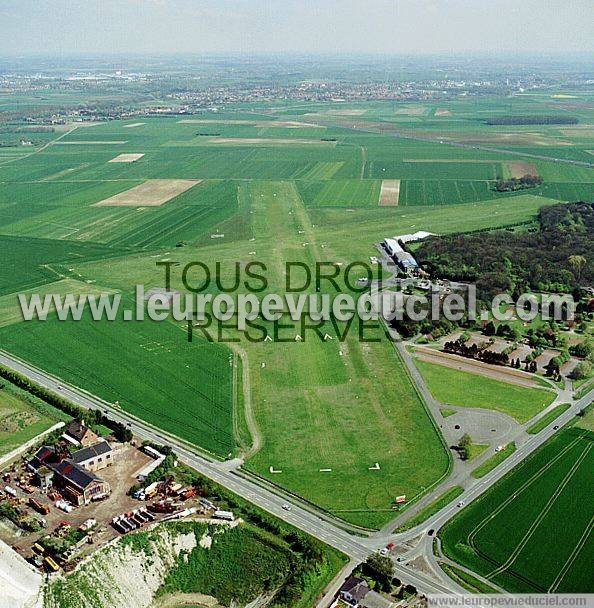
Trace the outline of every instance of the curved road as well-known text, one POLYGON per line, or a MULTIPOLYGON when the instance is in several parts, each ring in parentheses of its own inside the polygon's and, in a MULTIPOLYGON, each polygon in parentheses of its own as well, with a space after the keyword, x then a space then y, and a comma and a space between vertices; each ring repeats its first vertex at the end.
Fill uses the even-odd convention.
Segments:
MULTIPOLYGON (((223 463, 211 460, 186 443, 85 391, 61 380, 4 351, 0 351, 0 364, 21 374, 36 383, 86 409, 99 409, 108 413, 111 418, 127 425, 137 436, 173 447, 181 460, 202 474, 270 513, 338 549, 355 561, 362 561, 389 542, 402 543, 423 535, 420 544, 414 552, 424 556, 429 564, 435 564, 432 551, 432 539, 425 532, 430 528, 438 529, 458 511, 456 504, 447 506, 420 525, 400 534, 377 533, 366 538, 349 533, 325 518, 323 514, 319 515, 298 505, 249 479, 226 469, 223 463), (286 511, 283 507, 287 502, 291 504, 291 511, 286 511)), ((557 426, 561 427, 572 419, 579 410, 594 400, 594 391, 590 391, 586 396, 572 403, 571 407, 541 432, 527 440, 518 450, 492 471, 466 489, 459 499, 466 504, 475 499, 554 434, 557 426)), ((451 580, 442 572, 435 572, 435 578, 404 563, 395 562, 395 572, 398 577, 414 585, 423 593, 464 593, 463 589, 451 580)))

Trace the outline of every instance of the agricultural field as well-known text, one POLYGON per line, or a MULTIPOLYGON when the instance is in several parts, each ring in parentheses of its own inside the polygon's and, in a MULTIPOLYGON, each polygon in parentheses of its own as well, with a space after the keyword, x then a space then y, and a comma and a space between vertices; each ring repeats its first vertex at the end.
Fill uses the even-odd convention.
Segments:
MULTIPOLYGON (((251 343, 231 330, 224 332, 227 339, 241 339, 239 344, 228 343, 232 349, 246 354, 249 365, 249 395, 261 442, 259 450, 248 458, 245 466, 251 471, 298 494, 342 518, 365 527, 380 526, 392 517, 394 497, 406 493, 411 499, 442 477, 448 467, 448 457, 424 408, 390 343, 385 341, 360 343, 355 329, 341 343, 337 335, 346 328, 328 325, 326 329, 335 339, 322 341, 311 333, 307 333, 303 342, 295 342, 294 336, 303 331, 299 326, 286 328, 279 332, 282 343, 251 343), (345 489, 354 485, 366 489, 355 496, 345 489), (381 470, 369 470, 377 461, 381 470)), ((211 245, 202 249, 204 257, 221 261, 221 278, 224 285, 232 282, 234 260, 248 257, 253 249, 267 266, 270 292, 284 285, 284 264, 287 259, 311 264, 323 251, 307 218, 305 206, 292 182, 256 182, 239 186, 239 197, 254 213, 250 214, 255 241, 211 245), (300 226, 307 227, 307 234, 299 235, 300 226)), ((100 284, 126 290, 132 277, 146 285, 159 285, 164 273, 146 254, 109 262, 93 262, 75 267, 82 276, 94 276, 100 284)), ((182 248, 168 253, 166 258, 182 265, 196 258, 191 250, 182 248)), ((172 275, 172 288, 183 289, 178 272, 172 275)), ((382 332, 366 330, 370 338, 379 338, 382 332)))
POLYGON ((511 416, 521 423, 528 421, 555 399, 555 393, 545 389, 524 387, 493 379, 482 375, 461 371, 415 358, 415 364, 421 373, 429 389, 435 398, 445 404, 462 407, 491 409, 502 412, 511 416))
POLYGON ((187 342, 180 328, 170 323, 156 323, 136 321, 93 322, 87 310, 81 321, 61 322, 55 317, 42 321, 10 325, 0 330, 0 340, 4 349, 73 384, 82 387, 111 403, 118 402, 121 408, 165 430, 220 456, 225 456, 234 450, 232 398, 233 389, 230 354, 223 346, 202 341, 187 342))
POLYGON ((63 419, 63 415, 47 405, 4 380, 0 379, 0 457, 52 427, 59 419, 63 419))
MULTIPOLYGON (((221 261, 223 281, 232 283, 234 263, 258 260, 268 265, 269 291, 284 290, 284 262, 366 261, 377 252, 372 245, 388 235, 423 229, 439 234, 531 222, 540 206, 594 195, 593 169, 554 162, 556 158, 590 159, 594 145, 581 131, 565 133, 554 127, 521 127, 516 141, 504 135, 511 128, 484 124, 485 114, 500 115, 510 110, 498 100, 464 101, 446 103, 280 104, 201 114, 193 118, 149 117, 82 126, 64 125, 38 139, 32 149, 0 148, 0 247, 5 261, 0 272, 0 343, 6 349, 160 427, 223 458, 232 453, 245 456, 245 468, 353 524, 375 529, 393 518, 394 497, 405 493, 411 501, 442 479, 449 467, 448 452, 392 347, 377 329, 369 333, 381 341, 362 343, 353 330, 340 342, 343 326, 325 328, 333 339, 294 341, 301 328, 288 328, 283 343, 251 343, 232 329, 223 330, 224 338, 239 342, 212 344, 197 336, 190 345, 181 326, 168 322, 59 322, 52 314, 46 323, 21 323, 14 293, 119 292, 130 297, 132 285, 163 286, 163 272, 154 262, 221 261), (495 193, 493 183, 515 162, 533 163, 544 181, 537 189, 513 193, 495 193), (517 156, 515 152, 540 154, 538 161, 517 156), (489 151, 473 140, 488 141, 489 151), (464 140, 468 146, 449 145, 464 140)), ((542 409, 550 393, 497 384, 488 390, 480 403, 526 420, 542 409)), ((469 405, 459 392, 451 396, 453 405, 469 405)), ((535 102, 519 99, 509 103, 525 109, 535 102)), ((172 287, 183 290, 177 272, 172 287)))
POLYGON ((440 533, 443 550, 448 557, 473 570, 510 592, 536 593, 555 592, 587 592, 591 590, 591 570, 589 566, 594 558, 594 545, 591 541, 594 512, 591 497, 593 489, 591 472, 594 465, 594 434, 575 425, 558 433, 476 501, 467 507, 445 526, 440 533))

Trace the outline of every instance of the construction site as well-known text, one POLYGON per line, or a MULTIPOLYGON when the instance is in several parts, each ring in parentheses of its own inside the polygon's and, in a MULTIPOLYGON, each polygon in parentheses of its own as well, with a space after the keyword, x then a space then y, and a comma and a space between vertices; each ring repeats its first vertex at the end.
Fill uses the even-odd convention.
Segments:
POLYGON ((84 425, 84 421, 73 421, 60 436, 30 451, 3 470, 0 491, 0 538, 30 563, 45 572, 70 571, 86 556, 113 539, 153 523, 192 516, 229 521, 235 520, 231 512, 218 510, 212 502, 200 496, 192 485, 182 485, 175 477, 177 462, 166 461, 167 456, 154 447, 133 440, 129 443, 121 443, 100 438, 84 425))

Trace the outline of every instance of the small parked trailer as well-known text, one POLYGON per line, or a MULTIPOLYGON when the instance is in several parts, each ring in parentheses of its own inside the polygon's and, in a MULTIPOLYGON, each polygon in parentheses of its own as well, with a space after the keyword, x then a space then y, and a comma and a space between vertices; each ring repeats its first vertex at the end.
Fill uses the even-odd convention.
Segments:
POLYGON ((114 517, 112 520, 112 525, 119 533, 124 534, 128 532, 129 530, 125 527, 121 523, 118 517, 114 517))
POLYGON ((155 520, 155 516, 151 513, 145 509, 144 508, 139 511, 143 514, 143 516, 150 522, 151 522, 155 520))

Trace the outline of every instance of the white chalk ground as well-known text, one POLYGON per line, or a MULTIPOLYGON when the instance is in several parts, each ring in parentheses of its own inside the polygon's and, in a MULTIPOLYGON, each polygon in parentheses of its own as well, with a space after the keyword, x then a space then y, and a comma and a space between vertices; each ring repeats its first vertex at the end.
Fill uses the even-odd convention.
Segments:
MULTIPOLYGON (((71 605, 81 608, 148 608, 154 606, 155 593, 162 585, 171 569, 175 565, 180 554, 191 551, 199 545, 193 532, 184 533, 162 524, 157 524, 152 527, 147 527, 144 531, 151 530, 148 543, 142 548, 127 545, 119 538, 106 545, 80 563, 73 572, 66 575, 62 573, 53 577, 46 592, 45 608, 59 608, 58 599, 52 590, 52 585, 65 576, 74 577, 78 584, 74 586, 70 597, 71 605), (89 597, 84 591, 88 588, 94 589, 94 597, 89 597)), ((204 534, 200 540, 200 546, 204 549, 208 550, 213 534, 222 533, 231 526, 221 526, 220 531, 211 529, 210 534, 204 534)))
POLYGON ((145 124, 144 122, 139 122, 135 123, 129 124, 123 126, 123 128, 135 128, 141 126, 145 124))
POLYGON ((0 608, 42 608, 43 600, 41 592, 42 575, 6 544, 0 540, 0 608))
POLYGON ((111 163, 131 163, 136 161, 143 157, 145 153, 125 153, 119 155, 112 159, 107 162, 111 163))

